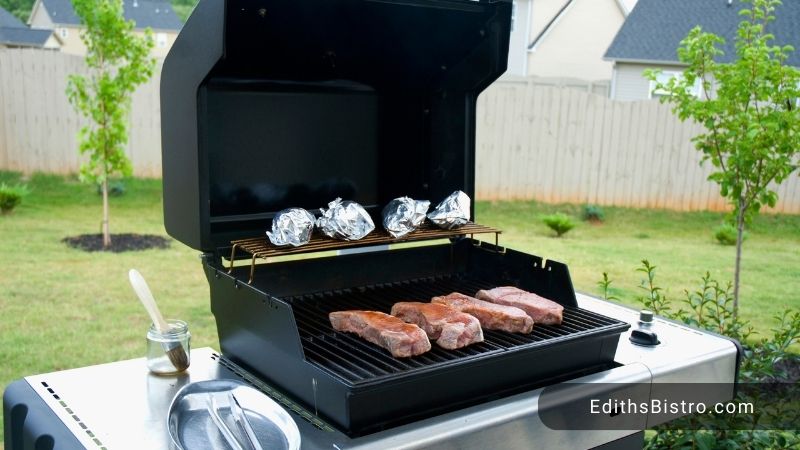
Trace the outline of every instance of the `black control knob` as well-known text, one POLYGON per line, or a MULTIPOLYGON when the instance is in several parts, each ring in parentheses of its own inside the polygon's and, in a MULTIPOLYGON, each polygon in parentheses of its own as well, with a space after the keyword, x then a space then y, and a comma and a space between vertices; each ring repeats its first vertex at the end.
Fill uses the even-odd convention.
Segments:
POLYGON ((660 344, 656 333, 650 330, 646 329, 637 329, 632 331, 630 338, 629 338, 631 342, 637 345, 646 346, 654 346, 660 344))
POLYGON ((653 312, 648 310, 641 310, 640 312, 639 321, 642 322, 649 323, 653 321, 653 312))

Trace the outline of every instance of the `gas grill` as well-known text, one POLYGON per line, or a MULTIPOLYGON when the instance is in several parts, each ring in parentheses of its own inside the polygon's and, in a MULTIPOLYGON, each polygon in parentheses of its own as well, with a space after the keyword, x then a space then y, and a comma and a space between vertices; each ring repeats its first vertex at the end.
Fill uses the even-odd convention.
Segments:
POLYGON ((732 399, 741 350, 736 342, 664 320, 640 321, 637 312, 574 292, 567 265, 500 246, 498 229, 472 222, 453 231, 426 226, 398 241, 379 230, 354 243, 316 236, 302 248, 274 248, 264 235, 277 211, 287 207, 320 208, 337 196, 362 203, 378 224, 382 206, 402 195, 436 202, 457 189, 475 195, 475 105, 478 94, 505 70, 510 30, 511 0, 200 0, 163 64, 161 104, 165 228, 172 237, 201 252, 222 352, 194 350, 189 371, 173 378, 150 375, 142 359, 32 376, 11 384, 4 394, 5 444, 8 450, 28 448, 170 449, 165 418, 170 401, 182 384, 209 379, 243 379, 283 405, 298 424, 304 449, 601 448, 605 450, 641 448, 645 429, 675 418, 681 414, 586 414, 586 403, 597 398, 645 402, 671 395, 666 383, 708 383, 695 400, 707 404, 732 399), (456 291, 464 293, 511 284, 563 304, 565 321, 559 326, 536 325, 528 336, 485 330, 485 342, 452 351, 435 347, 421 356, 399 359, 352 335, 332 331, 327 315, 331 311, 353 309, 388 311, 396 301, 422 300, 456 291))
POLYGON ((281 391, 305 410, 354 440, 396 429, 573 379, 614 372, 620 339, 631 323, 579 306, 566 265, 499 246, 499 230, 475 222, 454 230, 441 230, 428 225, 398 241, 378 230, 359 242, 339 241, 316 235, 309 245, 288 249, 272 247, 264 235, 277 211, 293 206, 316 210, 337 196, 360 202, 379 224, 382 206, 400 195, 437 202, 457 189, 475 197, 475 107, 478 94, 506 70, 512 2, 455 0, 201 0, 177 39, 163 66, 161 96, 165 227, 170 235, 201 252, 222 352, 231 363, 281 391), (473 295, 477 290, 512 284, 564 305, 564 323, 559 326, 536 325, 531 335, 485 331, 485 341, 456 351, 437 348, 415 358, 399 359, 357 337, 333 331, 326 315, 337 310, 362 309, 388 312, 396 301, 423 301, 455 291, 473 295))

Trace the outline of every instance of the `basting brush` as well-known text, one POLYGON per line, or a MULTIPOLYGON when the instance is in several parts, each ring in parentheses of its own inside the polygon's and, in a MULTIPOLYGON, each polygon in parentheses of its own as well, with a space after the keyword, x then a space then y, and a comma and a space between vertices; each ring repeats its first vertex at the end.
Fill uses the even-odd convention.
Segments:
MULTIPOLYGON (((146 282, 141 274, 135 269, 129 270, 129 279, 132 286, 138 297, 148 313, 157 331, 162 334, 166 334, 170 332, 170 326, 163 317, 160 312, 153 296, 146 282)), ((178 342, 164 342, 162 345, 165 353, 174 367, 179 372, 185 370, 189 365, 189 359, 182 345, 178 342)))

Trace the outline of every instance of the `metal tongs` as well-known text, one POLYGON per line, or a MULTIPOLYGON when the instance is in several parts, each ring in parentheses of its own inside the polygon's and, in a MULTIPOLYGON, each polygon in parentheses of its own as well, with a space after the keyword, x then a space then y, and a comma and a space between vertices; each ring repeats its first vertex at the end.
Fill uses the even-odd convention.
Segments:
POLYGON ((207 408, 212 420, 230 447, 235 450, 263 450, 253 429, 244 411, 236 398, 230 390, 226 394, 214 393, 209 393, 207 400, 207 408), (228 408, 239 432, 234 433, 223 418, 220 412, 224 408, 228 408), (217 402, 222 397, 223 404, 221 405, 217 402))

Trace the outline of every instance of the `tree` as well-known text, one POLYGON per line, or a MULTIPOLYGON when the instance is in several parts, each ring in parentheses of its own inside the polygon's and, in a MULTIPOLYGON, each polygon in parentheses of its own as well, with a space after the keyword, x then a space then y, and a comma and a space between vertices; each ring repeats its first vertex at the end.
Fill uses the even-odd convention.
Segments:
MULTIPOLYGON (((690 119, 704 126, 705 131, 692 139, 696 148, 703 153, 703 162, 710 160, 714 168, 709 178, 720 186, 721 195, 729 200, 733 208, 732 215, 737 231, 734 283, 734 311, 738 311, 742 246, 745 223, 765 205, 774 206, 778 197, 773 187, 786 179, 797 168, 800 149, 800 114, 797 107, 800 94, 800 72, 785 63, 794 49, 790 46, 773 45, 774 36, 767 32, 768 24, 774 20, 776 7, 782 3, 777 0, 741 0, 753 4, 740 12, 742 18, 735 36, 735 59, 728 64, 717 61, 724 54, 720 48, 725 42, 723 38, 695 27, 681 43, 678 52, 679 59, 688 66, 680 77, 676 77, 665 83, 656 83, 656 88, 667 93, 661 100, 671 104, 674 112, 682 120, 690 119), (696 96, 694 87, 699 85, 700 95, 696 96)), ((659 71, 649 70, 644 75, 655 82, 659 71)))
POLYGON ((1 7, 22 21, 26 22, 30 13, 33 2, 30 0, 0 0, 0 7, 1 7))
POLYGON ((128 119, 132 94, 137 86, 147 81, 154 71, 155 60, 148 55, 153 45, 152 34, 148 28, 142 37, 133 33, 134 23, 123 18, 123 4, 121 0, 72 0, 75 11, 87 28, 80 36, 87 48, 86 64, 89 69, 89 76, 69 75, 67 94, 70 102, 90 123, 81 129, 78 136, 80 153, 89 155, 88 161, 81 166, 81 180, 100 184, 102 188, 103 208, 102 230, 104 247, 108 248, 111 244, 109 225, 108 177, 117 173, 129 177, 133 169, 123 149, 128 139, 128 119))

